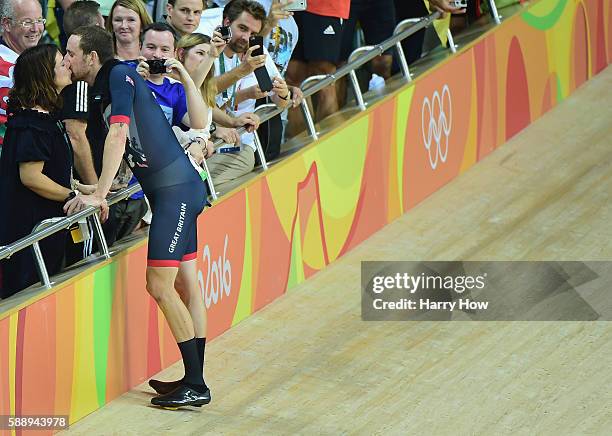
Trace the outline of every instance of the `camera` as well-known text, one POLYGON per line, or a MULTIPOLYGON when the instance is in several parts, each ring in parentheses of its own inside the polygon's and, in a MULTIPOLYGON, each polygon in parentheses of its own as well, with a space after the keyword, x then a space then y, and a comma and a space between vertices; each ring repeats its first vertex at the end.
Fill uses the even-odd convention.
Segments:
POLYGON ((231 28, 230 26, 219 26, 216 30, 221 34, 221 38, 225 41, 230 41, 232 37, 232 33, 231 28))
POLYGON ((146 61, 149 66, 149 73, 152 74, 162 74, 167 73, 167 68, 165 65, 166 59, 152 59, 146 61))

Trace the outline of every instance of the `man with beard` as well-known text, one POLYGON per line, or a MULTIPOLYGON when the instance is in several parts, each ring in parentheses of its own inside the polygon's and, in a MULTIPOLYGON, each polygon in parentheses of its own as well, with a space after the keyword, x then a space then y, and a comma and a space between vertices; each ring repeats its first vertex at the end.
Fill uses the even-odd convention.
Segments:
MULTIPOLYGON (((207 202, 208 188, 200 169, 179 144, 165 116, 146 83, 133 68, 114 59, 112 35, 99 27, 88 26, 76 29, 68 41, 65 62, 72 72, 73 79, 87 81, 101 101, 101 111, 91 111, 88 123, 106 127, 102 169, 96 191, 90 195, 77 194, 64 208, 69 215, 90 206, 100 207, 103 222, 108 215, 108 207, 105 200, 123 157, 138 180, 151 205, 153 216, 149 233, 146 278, 146 289, 162 310, 179 347, 186 374, 169 393, 150 399, 154 405, 170 408, 185 406, 201 406, 210 402, 211 396, 203 378, 205 334, 200 345, 195 336, 194 319, 176 291, 186 280, 197 285, 197 218, 207 202)), ((199 106, 198 112, 206 112, 207 108, 196 86, 190 86, 186 88, 188 106, 199 106)), ((192 80, 184 69, 178 66, 176 61, 167 61, 166 66, 176 72, 186 81, 192 80)), ((197 298, 188 303, 200 305, 196 311, 206 320, 206 311, 203 299, 197 298)))
MULTIPOLYGON (((267 14, 262 5, 252 0, 233 0, 224 7, 222 25, 231 27, 232 37, 223 52, 215 62, 215 72, 218 91, 217 104, 229 114, 235 116, 254 111, 257 100, 268 96, 279 108, 285 108, 292 104, 290 93, 286 84, 270 56, 266 54, 258 56, 251 56, 256 47, 249 47, 249 38, 260 33, 266 21, 267 14), (273 84, 273 89, 268 93, 260 91, 254 70, 265 65, 273 84)), ((232 186, 234 180, 252 171, 255 163, 255 155, 254 134, 245 132, 241 138, 242 147, 240 151, 229 153, 215 153, 207 162, 211 176, 219 190, 227 192, 232 186)))

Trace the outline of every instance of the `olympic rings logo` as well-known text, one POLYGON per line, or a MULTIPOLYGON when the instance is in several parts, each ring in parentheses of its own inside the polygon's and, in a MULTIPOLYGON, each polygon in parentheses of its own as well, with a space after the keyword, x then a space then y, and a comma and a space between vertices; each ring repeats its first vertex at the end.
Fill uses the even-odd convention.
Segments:
POLYGON ((424 145, 428 152, 431 167, 435 170, 439 161, 446 162, 449 145, 449 137, 451 132, 452 122, 452 104, 450 92, 448 85, 444 85, 441 97, 436 89, 431 100, 427 97, 424 98, 422 109, 422 132, 424 145))

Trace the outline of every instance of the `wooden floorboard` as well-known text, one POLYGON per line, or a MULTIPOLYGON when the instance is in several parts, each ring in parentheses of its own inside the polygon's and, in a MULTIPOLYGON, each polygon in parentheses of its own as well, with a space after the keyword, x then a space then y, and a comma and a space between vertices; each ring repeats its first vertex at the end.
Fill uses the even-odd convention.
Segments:
MULTIPOLYGON (((549 435, 609 434, 612 415, 612 323, 600 322, 362 322, 360 316, 360 261, 374 260, 612 260, 612 128, 612 67, 608 67, 556 108, 471 169, 317 275, 219 337, 207 347, 207 379, 213 390, 213 402, 202 410, 166 411, 148 406, 152 393, 144 384, 75 424, 69 431, 76 434, 330 434, 416 434, 549 435)), ((162 373, 164 379, 183 376, 180 363, 162 373)))

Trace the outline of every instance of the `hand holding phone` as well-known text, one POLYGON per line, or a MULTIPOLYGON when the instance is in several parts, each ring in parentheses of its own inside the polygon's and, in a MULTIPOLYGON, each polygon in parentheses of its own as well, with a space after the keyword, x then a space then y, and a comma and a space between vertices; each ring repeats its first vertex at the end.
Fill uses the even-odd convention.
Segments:
MULTIPOLYGON (((254 70, 260 90, 263 92, 267 92, 272 91, 273 85, 266 68, 264 63, 264 65, 259 67, 254 70)), ((251 47, 257 46, 257 48, 252 51, 251 56, 260 56, 264 54, 263 47, 263 36, 252 36, 249 42, 251 47)))

